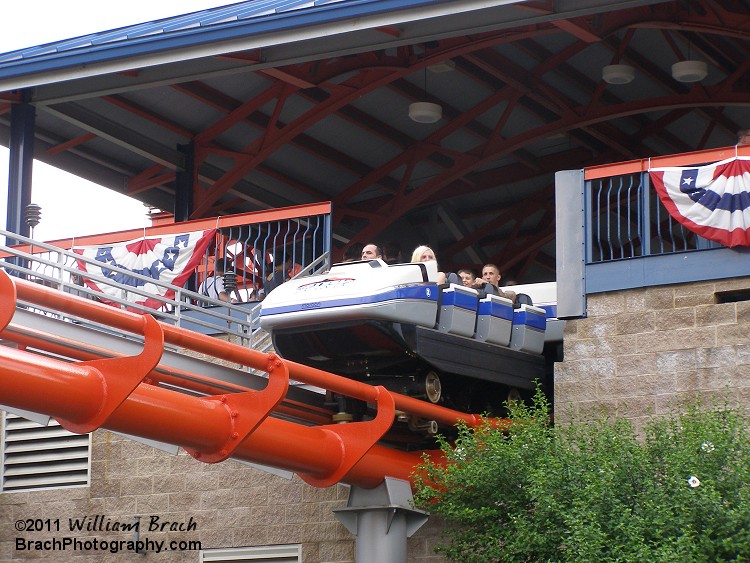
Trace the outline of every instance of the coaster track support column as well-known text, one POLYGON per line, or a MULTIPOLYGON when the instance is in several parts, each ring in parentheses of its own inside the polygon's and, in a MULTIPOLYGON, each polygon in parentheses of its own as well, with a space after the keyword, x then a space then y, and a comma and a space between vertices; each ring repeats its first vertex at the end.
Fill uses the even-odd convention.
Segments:
POLYGON ((415 509, 411 506, 412 494, 410 485, 407 481, 386 477, 380 485, 371 489, 353 486, 350 491, 347 507, 334 510, 334 515, 356 538, 356 547, 355 562, 360 563, 407 563, 407 540, 428 521, 428 515, 423 511, 415 509))

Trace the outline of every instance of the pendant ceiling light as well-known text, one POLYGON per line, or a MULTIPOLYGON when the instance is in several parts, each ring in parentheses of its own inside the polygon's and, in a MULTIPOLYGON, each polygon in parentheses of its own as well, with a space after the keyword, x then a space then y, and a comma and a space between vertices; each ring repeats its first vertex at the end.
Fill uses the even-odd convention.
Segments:
POLYGON ((613 64, 603 67, 602 72, 602 77, 604 81, 610 84, 627 84, 633 81, 635 77, 635 70, 632 66, 624 64, 613 64))
MULTIPOLYGON (((683 35, 687 42, 687 55, 686 59, 673 64, 671 68, 673 78, 678 81, 684 83, 689 83, 698 82, 706 78, 708 72, 707 63, 699 60, 693 60, 691 57, 692 42, 690 33, 687 32, 683 35)), ((690 15, 690 5, 688 4, 687 9, 688 19, 690 15)))
POLYGON ((428 102, 414 102, 409 105, 409 118, 418 123, 434 123, 438 121, 442 118, 442 108, 439 104, 428 102))
MULTIPOLYGON (((442 107, 440 104, 424 101, 410 103, 408 111, 408 115, 411 120, 417 123, 431 124, 439 121, 442 117, 442 107)), ((427 67, 424 68, 424 88, 423 88, 425 99, 428 95, 427 84, 427 67)))
POLYGON ((703 80, 708 74, 707 64, 703 61, 693 60, 684 60, 676 63, 672 65, 672 75, 674 79, 680 82, 687 83, 697 82, 703 80))

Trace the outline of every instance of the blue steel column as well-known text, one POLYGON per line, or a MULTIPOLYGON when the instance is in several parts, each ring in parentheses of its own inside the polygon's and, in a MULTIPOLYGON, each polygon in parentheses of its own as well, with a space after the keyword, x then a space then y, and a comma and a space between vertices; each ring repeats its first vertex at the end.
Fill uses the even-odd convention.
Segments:
POLYGON ((324 215, 324 231, 325 231, 323 243, 323 252, 327 257, 324 270, 329 270, 333 262, 331 254, 332 248, 332 236, 331 213, 324 215))
MULTIPOLYGON (((23 220, 24 209, 31 201, 35 121, 35 109, 28 101, 12 105, 11 110, 10 125, 8 194, 6 224, 6 230, 25 236, 29 235, 30 230, 23 220)), ((17 241, 7 241, 11 245, 17 241)), ((28 98, 27 91, 23 97, 28 98)))
POLYGON ((195 159, 195 151, 194 143, 190 143, 176 146, 183 158, 183 166, 177 171, 176 178, 176 189, 174 211, 174 218, 177 223, 189 220, 194 208, 194 203, 193 194, 195 179, 194 169, 195 159))
POLYGON ((381 485, 373 489, 366 489, 356 486, 351 488, 347 508, 334 510, 334 516, 356 537, 355 558, 356 563, 407 563, 407 540, 428 521, 428 516, 425 512, 411 507, 412 495, 410 485, 407 481, 386 477, 381 485))
POLYGON ((650 185, 649 172, 645 171, 640 174, 641 186, 640 198, 641 212, 639 219, 641 220, 641 230, 640 234, 642 247, 641 256, 651 256, 651 229, 652 225, 650 200, 652 191, 650 185))
MULTIPOLYGON (((195 147, 193 142, 186 144, 178 144, 177 149, 182 158, 182 166, 177 169, 175 184, 176 189, 173 213, 175 224, 189 220, 194 208, 193 192, 195 180, 195 147)), ((183 286, 190 291, 196 291, 198 287, 197 273, 193 273, 183 286)))

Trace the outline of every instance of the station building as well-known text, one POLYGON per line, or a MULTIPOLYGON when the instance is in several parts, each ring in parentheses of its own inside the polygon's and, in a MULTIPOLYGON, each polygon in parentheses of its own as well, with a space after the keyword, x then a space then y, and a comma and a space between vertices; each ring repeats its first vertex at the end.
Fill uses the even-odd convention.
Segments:
MULTIPOLYGON (((694 168, 750 156, 734 135, 750 121, 744 63, 748 47, 738 2, 691 10, 677 2, 504 3, 342 0, 317 2, 246 2, 0 55, 0 139, 11 148, 7 230, 21 238, 30 235, 26 212, 32 200, 32 162, 35 157, 169 211, 176 222, 331 201, 329 255, 334 262, 355 242, 388 237, 415 245, 427 241, 437 248, 443 269, 500 261, 508 276, 529 283, 556 281, 556 315, 566 326, 551 381, 557 423, 601 406, 639 426, 693 398, 717 397, 739 405, 750 405, 747 334, 750 263, 743 244, 719 239, 670 213, 654 187, 651 172, 661 167, 694 168), (688 44, 703 54, 699 64, 671 66, 689 54, 688 44)), ((361 536, 348 528, 344 513, 353 491, 348 485, 312 486, 294 472, 232 460, 202 464, 182 449, 104 429, 75 435, 44 415, 3 410, 0 480, 0 560, 141 561, 354 561, 361 536)), ((443 561, 433 552, 445 524, 434 518, 425 523, 401 505, 392 509, 408 530, 407 561, 443 561)))

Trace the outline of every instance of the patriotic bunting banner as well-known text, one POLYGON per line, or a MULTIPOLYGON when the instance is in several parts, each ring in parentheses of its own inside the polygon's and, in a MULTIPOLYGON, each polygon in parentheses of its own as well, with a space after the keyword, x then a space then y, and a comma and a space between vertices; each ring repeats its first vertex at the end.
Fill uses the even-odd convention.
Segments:
POLYGON ((174 290, 109 268, 116 266, 147 277, 155 281, 182 287, 201 261, 208 246, 213 239, 215 229, 208 230, 162 236, 148 237, 120 243, 98 246, 73 247, 74 252, 94 261, 77 260, 78 268, 84 273, 107 278, 111 281, 137 289, 139 294, 105 284, 100 284, 89 278, 85 278, 85 282, 90 288, 103 294, 101 300, 107 302, 106 296, 114 297, 155 309, 162 305, 159 299, 144 296, 143 293, 167 299, 174 299, 174 290))
POLYGON ((707 239, 716 241, 729 247, 750 245, 750 158, 736 157, 708 165, 695 167, 673 167, 655 168, 649 170, 651 180, 662 202, 672 217, 689 230, 707 239))

